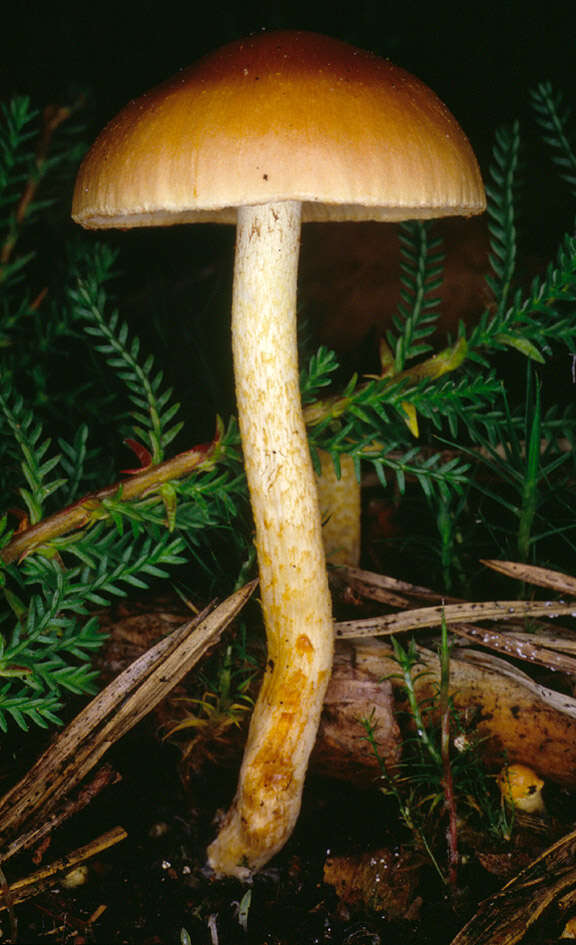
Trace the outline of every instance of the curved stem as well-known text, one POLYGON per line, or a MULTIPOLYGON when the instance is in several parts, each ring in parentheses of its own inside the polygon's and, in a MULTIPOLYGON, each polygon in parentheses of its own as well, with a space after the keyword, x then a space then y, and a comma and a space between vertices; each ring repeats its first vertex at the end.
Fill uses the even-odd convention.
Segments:
POLYGON ((77 529, 86 527, 106 516, 106 500, 117 498, 127 501, 154 495, 161 501, 160 489, 162 485, 184 477, 201 468, 210 468, 217 462, 220 442, 220 431, 212 443, 198 446, 159 464, 152 465, 126 479, 87 495, 71 505, 16 534, 0 552, 0 560, 6 564, 10 564, 42 547, 48 543, 77 529))
POLYGON ((332 665, 333 631, 316 488, 299 394, 296 319, 296 294, 301 206, 293 201, 239 209, 232 324, 238 415, 256 532, 261 597, 267 636, 268 657, 262 687, 254 710, 234 803, 207 855, 216 873, 246 877, 266 863, 284 844, 297 820, 309 754, 313 746, 332 665))

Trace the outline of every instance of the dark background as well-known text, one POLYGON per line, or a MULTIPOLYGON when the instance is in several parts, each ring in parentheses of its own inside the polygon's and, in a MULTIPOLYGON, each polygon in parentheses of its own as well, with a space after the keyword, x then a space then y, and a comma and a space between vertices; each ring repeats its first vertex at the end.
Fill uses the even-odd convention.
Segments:
MULTIPOLYGON (((28 93, 37 107, 54 102, 69 104, 81 92, 87 96, 82 119, 88 144, 125 103, 216 47, 260 29, 308 29, 326 33, 386 56, 423 79, 446 103, 469 137, 486 176, 497 126, 520 118, 526 174, 523 197, 522 242, 528 256, 548 261, 561 235, 572 224, 573 210, 542 146, 529 104, 529 90, 544 78, 552 81, 576 108, 575 78, 576 38, 573 26, 573 0, 552 0, 535 6, 520 0, 481 3, 421 0, 361 0, 343 4, 296 0, 275 2, 195 0, 176 2, 172 0, 58 3, 18 2, 0 28, 0 99, 14 93, 28 93)), ((119 247, 128 281, 122 302, 123 316, 138 318, 138 332, 151 331, 147 343, 165 348, 166 360, 172 359, 173 382, 192 384, 192 375, 225 416, 232 401, 231 373, 224 367, 219 375, 214 365, 224 364, 229 348, 225 318, 228 311, 234 231, 225 227, 176 227, 166 231, 109 232, 105 236, 119 247), (174 359, 174 350, 195 351, 195 369, 174 359), (185 324, 185 338, 177 334, 174 317, 185 324)), ((198 395, 191 389, 187 401, 196 405, 198 395)), ((79 230, 68 222, 70 236, 79 230)))
POLYGON ((213 0, 118 2, 37 3, 21 1, 10 11, 10 28, 4 16, 0 61, 0 94, 29 91, 38 103, 67 97, 76 84, 90 91, 99 116, 105 121, 129 99, 169 76, 215 46, 262 28, 299 28, 325 32, 384 55, 421 77, 443 98, 472 139, 481 156, 494 126, 523 112, 527 90, 541 79, 550 79, 570 93, 573 83, 576 42, 569 0, 535 4, 523 2, 431 2, 427 0, 359 0, 341 5, 300 1, 218 3, 213 0))

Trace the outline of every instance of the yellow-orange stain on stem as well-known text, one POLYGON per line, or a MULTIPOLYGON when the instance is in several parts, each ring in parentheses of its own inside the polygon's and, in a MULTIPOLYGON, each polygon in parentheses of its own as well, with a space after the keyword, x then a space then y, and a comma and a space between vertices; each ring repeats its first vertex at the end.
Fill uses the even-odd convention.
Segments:
POLYGON ((303 654, 313 654, 315 650, 314 646, 306 634, 302 634, 296 639, 295 649, 299 652, 303 654))

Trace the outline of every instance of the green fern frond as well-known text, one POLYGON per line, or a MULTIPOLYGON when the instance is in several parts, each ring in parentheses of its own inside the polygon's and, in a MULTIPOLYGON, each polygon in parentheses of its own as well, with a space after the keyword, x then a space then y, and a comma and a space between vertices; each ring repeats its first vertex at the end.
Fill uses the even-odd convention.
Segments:
MULTIPOLYGON (((104 606, 110 598, 126 596, 130 588, 145 589, 149 587, 151 579, 166 578, 169 574, 169 567, 184 563, 182 538, 173 538, 164 528, 162 533, 152 536, 136 538, 129 532, 119 536, 115 529, 106 528, 102 524, 91 533, 93 556, 80 566, 69 567, 65 572, 53 559, 37 555, 32 556, 22 567, 23 580, 28 584, 41 584, 45 594, 53 593, 57 606, 52 605, 52 618, 46 618, 47 610, 42 618, 54 622, 56 613, 64 612, 85 613, 87 603, 104 606)), ((27 635, 32 637, 36 630, 28 628, 27 635)))
POLYGON ((19 729, 27 733, 32 725, 45 729, 61 723, 59 712, 63 705, 56 695, 50 694, 34 698, 30 698, 30 693, 25 690, 21 690, 17 693, 8 695, 5 687, 0 692, 0 731, 6 733, 9 728, 9 722, 15 723, 19 729))
MULTIPOLYGON (((36 134, 33 125, 39 112, 31 106, 30 99, 25 96, 18 96, 0 106, 0 208, 12 208, 19 198, 18 187, 27 179, 33 157, 33 150, 28 146, 36 134)), ((4 215, 0 220, 4 224, 10 220, 4 215)))
POLYGON ((496 131, 493 153, 486 190, 488 199, 487 210, 490 239, 490 250, 489 261, 492 272, 486 280, 493 296, 498 301, 494 320, 504 323, 511 289, 515 272, 517 252, 516 205, 517 178, 520 143, 519 123, 515 121, 510 127, 503 127, 496 131))
POLYGON ((401 300, 393 320, 394 331, 388 331, 385 336, 394 356, 394 372, 398 373, 404 370, 407 362, 433 350, 427 340, 435 330, 438 314, 439 298, 433 294, 441 287, 444 255, 441 238, 431 238, 428 225, 420 221, 410 221, 400 224, 401 257, 401 300))
POLYGON ((403 452, 398 458, 394 450, 385 452, 378 459, 372 458, 369 454, 365 456, 372 464, 382 484, 386 485, 385 468, 394 474, 397 488, 401 495, 405 492, 407 480, 411 479, 417 482, 424 495, 430 500, 437 494, 445 495, 451 492, 458 492, 469 482, 469 463, 462 461, 459 457, 445 460, 438 454, 424 455, 415 446, 412 450, 403 452))
POLYGON ((20 487, 19 492, 26 506, 30 523, 34 524, 40 521, 44 513, 44 504, 47 498, 64 484, 65 480, 61 478, 51 480, 48 478, 60 461, 60 455, 45 458, 51 446, 50 439, 44 438, 41 424, 36 420, 33 413, 25 405, 22 396, 12 394, 8 385, 0 383, 0 419, 8 429, 20 458, 20 467, 28 487, 20 487))
POLYGON ((338 361, 334 352, 324 346, 320 346, 310 357, 306 366, 300 373, 300 391, 303 404, 311 403, 316 399, 321 391, 333 382, 335 372, 338 370, 338 361))
POLYGON ((575 350, 576 334, 576 326, 572 304, 576 301, 576 237, 567 233, 560 245, 554 262, 550 264, 544 276, 534 279, 528 293, 524 296, 518 291, 515 303, 515 320, 522 334, 539 347, 549 351, 550 343, 555 342, 566 346, 571 351, 575 350), (535 318, 536 312, 541 317, 535 318))
POLYGON ((53 206, 56 197, 44 186, 46 178, 54 182, 59 171, 68 172, 76 166, 82 149, 77 139, 54 134, 61 125, 65 125, 75 108, 59 107, 47 107, 41 114, 32 107, 28 96, 18 96, 0 107, 0 285, 12 288, 21 283, 27 264, 34 258, 35 252, 16 253, 17 245, 24 231, 48 208, 53 206))
POLYGON ((65 501, 67 505, 75 500, 80 493, 81 484, 85 484, 90 478, 89 464, 94 462, 96 455, 96 451, 89 451, 87 445, 89 430, 87 424, 82 424, 77 430, 72 443, 62 438, 57 439, 60 450, 60 466, 66 478, 66 492, 65 501))
POLYGON ((550 353, 552 344, 560 344, 572 351, 576 350, 576 322, 573 311, 573 304, 576 300, 576 238, 568 233, 560 245, 554 262, 550 263, 544 275, 535 277, 527 291, 520 289, 516 291, 503 321, 487 311, 472 330, 468 339, 469 356, 474 361, 486 365, 488 352, 512 347, 537 360, 550 353), (532 347, 526 351, 527 343, 532 347), (538 353, 534 358, 533 349, 538 353))
MULTIPOLYGON (((32 555, 18 566, 5 567, 5 577, 20 589, 15 610, 19 615, 11 630, 0 637, 0 677, 5 679, 0 695, 0 728, 5 727, 9 718, 25 729, 32 722, 41 725, 45 721, 58 721, 56 714, 62 692, 86 694, 94 691, 97 673, 89 666, 92 653, 104 643, 97 619, 89 614, 88 608, 107 605, 112 598, 125 596, 130 589, 142 590, 148 588, 151 581, 167 577, 170 568, 184 561, 182 539, 171 537, 165 530, 159 535, 136 540, 129 534, 120 537, 102 524, 95 529, 91 560, 79 566, 65 568, 59 558, 32 555)), ((11 592, 12 600, 17 601, 17 595, 11 592)))
POLYGON ((157 464, 165 458, 165 450, 181 430, 182 422, 172 423, 181 405, 171 402, 172 389, 163 389, 163 372, 155 369, 153 355, 141 358, 139 338, 130 338, 127 324, 120 321, 117 310, 106 316, 107 300, 104 285, 115 259, 101 246, 94 248, 94 255, 101 263, 90 267, 80 279, 77 288, 71 291, 70 296, 77 317, 85 321, 84 329, 86 334, 99 340, 95 347, 127 388, 133 407, 134 435, 144 442, 150 453, 152 463, 157 464))
POLYGON ((573 197, 576 197, 576 151, 570 139, 571 110, 567 105, 561 92, 555 90, 551 82, 544 81, 538 84, 530 94, 531 102, 535 112, 537 120, 543 131, 543 140, 550 149, 553 162, 558 167, 561 177, 568 185, 573 197))
POLYGON ((451 376, 440 382, 419 384, 405 393, 404 400, 414 406, 421 417, 430 421, 434 428, 440 430, 447 426, 455 433, 460 425, 467 429, 471 429, 477 424, 492 424, 500 414, 493 411, 494 404, 502 393, 502 382, 493 370, 484 375, 464 370, 455 379, 451 376))
POLYGON ((33 692, 44 693, 52 692, 58 695, 68 692, 78 695, 92 694, 95 690, 95 683, 98 676, 97 671, 89 669, 87 665, 73 666, 64 664, 56 654, 52 655, 49 659, 41 660, 35 657, 30 675, 24 678, 24 682, 33 692))

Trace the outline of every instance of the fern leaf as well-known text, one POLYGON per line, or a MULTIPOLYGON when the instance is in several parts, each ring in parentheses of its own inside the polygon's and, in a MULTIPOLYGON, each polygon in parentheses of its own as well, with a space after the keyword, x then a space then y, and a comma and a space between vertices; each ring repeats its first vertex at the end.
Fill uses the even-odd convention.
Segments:
POLYGON ((576 198, 576 150, 570 139, 570 130, 571 112, 565 102, 562 93, 555 91, 551 82, 540 82, 531 93, 531 102, 536 114, 537 120, 543 131, 543 139, 550 149, 553 161, 559 169, 560 175, 569 186, 572 196, 576 198))
POLYGON ((430 239, 428 226, 420 221, 411 221, 400 224, 400 237, 402 253, 401 298, 393 323, 395 331, 389 331, 386 337, 389 345, 394 353, 395 373, 403 372, 407 362, 430 351, 431 347, 427 340, 436 328, 439 300, 434 294, 441 284, 443 267, 443 253, 441 239, 430 239))
MULTIPOLYGON (((109 365, 126 386, 134 408, 133 416, 137 426, 136 434, 143 438, 150 451, 154 465, 165 459, 165 448, 175 439, 183 424, 172 422, 180 406, 171 402, 172 389, 161 390, 163 378, 162 372, 155 371, 153 356, 141 359, 139 338, 130 338, 127 324, 121 322, 116 310, 106 317, 106 298, 100 273, 106 278, 108 274, 107 257, 102 262, 91 267, 80 279, 77 287, 70 294, 76 316, 85 322, 84 329, 88 335, 97 339, 96 350, 103 355, 109 365)), ((102 248, 96 247, 93 252, 96 257, 102 256, 102 248)))
POLYGON ((511 126, 497 129, 492 162, 489 173, 489 181, 486 187, 488 202, 487 209, 491 242, 489 261, 493 273, 487 277, 487 283, 497 303, 496 320, 504 321, 515 270, 517 250, 517 239, 515 217, 515 205, 520 141, 519 124, 515 121, 511 126))

